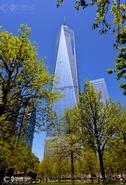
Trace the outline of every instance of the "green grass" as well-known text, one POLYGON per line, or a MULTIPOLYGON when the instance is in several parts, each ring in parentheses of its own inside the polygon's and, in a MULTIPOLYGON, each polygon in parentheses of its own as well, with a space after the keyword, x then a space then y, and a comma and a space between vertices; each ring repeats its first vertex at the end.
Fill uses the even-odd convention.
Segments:
MULTIPOLYGON (((67 182, 61 183, 55 182, 51 183, 53 182, 50 182, 46 183, 41 183, 27 184, 30 185, 72 185, 72 183, 71 182, 67 182)), ((94 185, 91 183, 77 182, 76 182, 75 181, 75 185, 94 185)), ((120 185, 120 183, 113 183, 111 184, 107 184, 110 185, 120 185)), ((95 185, 102 185, 102 183, 100 184, 95 183, 97 184, 95 185)), ((24 185, 22 184, 17 184, 20 185, 24 185)))
MULTIPOLYGON (((70 182, 60 182, 62 183, 56 182, 52 182, 44 183, 46 182, 42 183, 28 183, 30 184, 27 183, 23 183, 25 184, 21 183, 17 183, 19 184, 13 183, 8 183, 3 185, 71 185, 73 184, 69 181, 70 182)), ((95 183, 95 184, 88 182, 90 183, 84 182, 76 182, 75 180, 75 185, 102 185, 102 182, 101 184, 95 183)), ((118 183, 114 182, 116 183, 110 183, 106 185, 123 185, 121 183, 117 182, 118 183)))
MULTIPOLYGON (((46 183, 34 184, 35 185, 72 185, 72 183, 70 182, 59 183, 57 182, 53 183, 49 182, 50 183, 46 183)), ((92 185, 94 184, 87 183, 75 182, 75 185, 92 185)))
MULTIPOLYGON (((61 181, 61 183, 55 182, 51 183, 53 182, 47 182, 49 183, 44 183, 34 184, 34 185, 73 185, 72 184, 71 182, 66 182, 62 183, 61 181)), ((75 182, 75 185, 94 185, 90 183, 87 183, 75 182)), ((32 183, 28 185, 33 185, 32 183)), ((98 185, 98 184, 97 183, 97 185, 98 185)))

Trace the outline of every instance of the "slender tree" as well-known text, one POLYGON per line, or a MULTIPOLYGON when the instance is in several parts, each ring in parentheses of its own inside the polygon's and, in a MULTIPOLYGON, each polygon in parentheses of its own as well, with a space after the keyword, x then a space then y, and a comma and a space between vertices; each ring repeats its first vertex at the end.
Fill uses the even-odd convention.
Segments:
MULTIPOLYGON (((56 128, 56 131, 55 136, 50 139, 50 144, 48 144, 48 148, 52 148, 52 153, 54 149, 55 150, 58 156, 57 158, 64 159, 65 157, 66 161, 68 158, 70 161, 70 166, 71 180, 73 185, 74 185, 75 168, 74 167, 75 161, 79 156, 81 148, 81 145, 79 141, 80 140, 79 129, 79 128, 74 119, 75 109, 66 109, 63 116, 58 124, 58 128, 56 128)), ((60 164, 59 165, 60 167, 60 164)))
POLYGON ((85 146, 81 152, 81 154, 79 158, 78 159, 79 164, 80 174, 85 174, 89 175, 90 173, 92 183, 94 183, 94 181, 93 177, 95 177, 99 175, 98 160, 98 158, 95 151, 90 147, 89 146, 85 146))
POLYGON ((93 87, 93 85, 88 82, 86 82, 85 88, 84 92, 81 93, 79 100, 77 110, 78 108, 77 115, 78 123, 76 124, 79 124, 82 130, 82 137, 83 143, 87 144, 88 143, 91 148, 95 151, 97 152, 99 158, 100 170, 103 180, 103 184, 106 184, 105 172, 103 158, 104 151, 108 140, 113 134, 114 132, 114 123, 118 121, 117 116, 119 112, 119 108, 115 103, 108 101, 107 100, 105 105, 101 101, 101 97, 100 93, 96 93, 93 87))
POLYGON ((115 124, 115 131, 112 138, 109 141, 107 145, 106 153, 105 158, 106 168, 109 175, 117 174, 121 174, 123 179, 123 174, 125 174, 126 170, 126 161, 125 157, 126 153, 126 113, 125 109, 122 109, 119 116, 118 121, 119 119, 118 124, 115 124))
POLYGON ((75 168, 74 166, 76 157, 77 157, 80 151, 80 144, 79 140, 80 138, 79 134, 79 130, 78 126, 75 121, 74 116, 75 111, 74 109, 72 110, 66 110, 64 114, 63 121, 65 122, 63 122, 65 130, 64 128, 64 137, 67 144, 66 152, 67 150, 68 154, 66 155, 70 155, 71 173, 71 180, 73 185, 74 185, 75 168))

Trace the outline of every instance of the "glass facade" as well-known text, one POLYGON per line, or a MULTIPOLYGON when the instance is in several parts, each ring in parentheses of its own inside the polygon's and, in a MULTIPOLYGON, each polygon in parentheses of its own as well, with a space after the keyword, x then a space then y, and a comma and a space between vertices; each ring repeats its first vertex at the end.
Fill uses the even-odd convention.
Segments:
POLYGON ((26 144, 32 149, 33 140, 34 136, 35 127, 36 117, 36 109, 34 106, 31 114, 29 123, 27 133, 26 140, 26 144))
POLYGON ((33 107, 32 112, 26 115, 25 116, 25 111, 27 111, 26 103, 24 106, 22 103, 20 110, 19 109, 19 114, 17 120, 17 124, 18 134, 17 138, 18 142, 20 140, 25 140, 27 145, 32 149, 32 145, 33 141, 35 128, 36 116, 36 109, 37 108, 33 107))
POLYGON ((63 114, 65 109, 67 108, 71 108, 77 103, 78 95, 78 79, 77 70, 76 57, 75 42, 74 33, 68 26, 64 25, 62 25, 60 31, 58 35, 57 44, 56 62, 55 71, 55 78, 53 86, 53 91, 61 92, 62 94, 62 98, 58 99, 56 103, 54 103, 54 109, 58 116, 59 117, 61 117, 63 114))
MULTIPOLYGON (((57 100, 53 105, 53 108, 56 113, 57 113, 57 118, 60 119, 63 115, 64 112, 66 108, 72 108, 76 105, 78 97, 78 80, 77 69, 76 58, 75 41, 74 32, 66 25, 62 25, 57 37, 56 56, 55 73, 55 77, 53 85, 53 91, 57 92, 61 92, 62 97, 58 99, 57 100)), ((50 149, 48 145, 51 139, 54 138, 55 130, 53 128, 47 132, 47 136, 46 138, 44 155, 48 154, 53 150, 52 148, 50 149)))
POLYGON ((105 78, 100 78, 102 79, 98 79, 90 81, 93 85, 96 92, 101 92, 101 102, 105 104, 107 98, 108 100, 109 98, 109 96, 107 88, 106 83, 104 79, 105 78))

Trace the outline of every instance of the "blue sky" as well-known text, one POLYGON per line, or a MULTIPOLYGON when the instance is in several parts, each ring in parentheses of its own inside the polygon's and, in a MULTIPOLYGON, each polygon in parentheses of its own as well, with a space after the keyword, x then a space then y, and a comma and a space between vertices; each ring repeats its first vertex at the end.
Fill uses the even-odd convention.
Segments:
MULTIPOLYGON (((56 7, 56 0, 0 0, 0 23, 7 29, 11 32, 15 34, 17 33, 17 30, 20 24, 27 23, 32 29, 31 40, 36 42, 38 46, 38 50, 39 56, 43 57, 46 56, 47 58, 46 64, 50 72, 53 72, 54 68, 55 61, 56 43, 56 37, 61 25, 64 21, 64 16, 69 27, 74 30, 76 39, 76 48, 78 69, 79 79, 81 87, 83 86, 84 80, 88 79, 91 80, 99 78, 105 78, 109 94, 112 98, 112 100, 120 102, 124 105, 126 104, 126 98, 119 87, 119 81, 115 80, 115 75, 111 75, 107 74, 106 69, 111 68, 114 64, 114 59, 116 55, 116 51, 112 46, 114 39, 113 35, 109 32, 107 36, 102 36, 97 33, 97 31, 92 30, 92 22, 94 19, 95 13, 93 9, 88 9, 84 11, 83 10, 77 11, 74 8, 74 0, 69 0, 65 1, 63 5, 59 8, 56 7)), ((44 143, 45 133, 41 133, 39 134, 35 134, 35 137, 33 147, 33 151, 41 160, 43 156, 44 143)))

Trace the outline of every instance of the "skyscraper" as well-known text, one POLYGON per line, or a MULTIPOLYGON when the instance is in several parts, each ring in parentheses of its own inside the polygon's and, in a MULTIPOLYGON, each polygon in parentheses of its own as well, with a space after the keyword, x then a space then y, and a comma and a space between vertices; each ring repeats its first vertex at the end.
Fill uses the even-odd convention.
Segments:
POLYGON ((30 148, 32 149, 32 145, 33 141, 35 128, 36 118, 36 109, 37 108, 33 107, 31 113, 24 114, 27 108, 25 104, 24 106, 22 105, 19 111, 19 113, 17 121, 18 135, 17 140, 19 140, 17 141, 24 140, 29 147, 30 148))
POLYGON ((108 100, 109 98, 109 96, 107 88, 106 83, 104 79, 105 78, 102 78, 98 79, 90 81, 93 85, 96 92, 101 92, 101 102, 105 104, 107 98, 108 100))
MULTIPOLYGON (((53 105, 53 108, 54 110, 57 114, 58 119, 62 117, 64 112, 66 108, 73 108, 75 104, 76 105, 78 97, 78 78, 77 69, 76 58, 75 41, 74 32, 66 25, 62 25, 59 32, 57 39, 57 47, 55 71, 55 77, 53 85, 53 91, 62 93, 62 97, 58 99, 57 100, 53 105)), ((48 147, 50 141, 53 137, 53 135, 55 132, 55 130, 51 129, 47 134, 47 136, 45 146, 45 155, 53 150, 48 147)))
POLYGON ((59 117, 61 117, 63 114, 65 109, 67 108, 71 108, 77 103, 78 95, 78 78, 77 69, 76 58, 75 41, 74 32, 66 25, 62 25, 60 31, 58 35, 57 42, 56 64, 55 69, 55 78, 53 86, 53 90, 57 92, 62 92, 62 98, 58 99, 56 103, 54 103, 54 109, 59 117))
POLYGON ((26 144, 32 149, 33 140, 34 136, 35 129, 36 117, 36 109, 37 108, 33 107, 32 112, 30 116, 29 125, 28 123, 28 127, 27 130, 28 128, 27 132, 26 139, 26 144))

